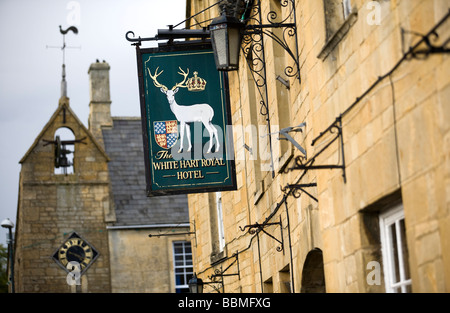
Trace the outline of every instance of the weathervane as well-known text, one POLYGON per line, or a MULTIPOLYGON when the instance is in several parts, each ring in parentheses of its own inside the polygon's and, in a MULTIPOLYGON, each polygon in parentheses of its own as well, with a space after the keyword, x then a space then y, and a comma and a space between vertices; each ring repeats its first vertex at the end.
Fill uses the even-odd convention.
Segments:
POLYGON ((59 25, 60 32, 63 36, 63 45, 62 47, 58 46, 48 46, 47 44, 47 48, 59 48, 62 50, 63 54, 62 74, 61 91, 61 97, 67 97, 67 84, 65 78, 66 75, 65 70, 65 49, 68 48, 82 48, 80 47, 76 47, 66 46, 65 39, 65 35, 71 30, 74 34, 78 34, 78 30, 75 26, 71 26, 69 27, 65 30, 62 29, 61 25, 59 25))

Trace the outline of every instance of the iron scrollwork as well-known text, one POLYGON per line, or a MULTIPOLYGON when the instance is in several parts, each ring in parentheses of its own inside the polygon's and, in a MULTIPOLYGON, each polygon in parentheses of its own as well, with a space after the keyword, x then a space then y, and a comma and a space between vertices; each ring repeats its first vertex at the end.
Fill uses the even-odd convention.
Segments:
MULTIPOLYGON (((416 59, 420 60, 423 59, 427 59, 430 55, 435 54, 439 54, 450 53, 450 38, 448 38, 444 41, 440 43, 440 37, 436 30, 434 30, 428 34, 424 35, 420 33, 414 31, 406 30, 402 28, 402 44, 404 44, 404 38, 406 34, 411 34, 418 37, 421 37, 424 44, 424 47, 420 49, 413 49, 411 48, 408 52, 408 59, 416 59)), ((402 49, 404 50, 404 46, 402 49)))
POLYGON ((268 12, 266 17, 263 21, 261 9, 261 0, 256 0, 250 11, 244 14, 246 17, 245 23, 246 23, 243 40, 243 52, 249 62, 249 67, 256 76, 255 82, 259 88, 265 85, 265 70, 264 49, 264 36, 268 36, 284 49, 293 60, 294 65, 288 65, 284 70, 285 75, 289 77, 296 77, 300 80, 300 70, 298 53, 297 32, 295 8, 295 0, 280 0, 281 9, 288 9, 285 19, 279 18, 279 14, 275 11, 268 12), (289 43, 294 40, 295 49, 293 49, 289 43), (281 29, 281 34, 276 34, 275 29, 281 29), (293 19, 293 23, 288 21, 293 19))
POLYGON ((308 183, 306 184, 287 184, 285 187, 281 188, 282 192, 286 193, 291 190, 292 192, 292 196, 297 199, 300 198, 301 194, 303 193, 307 194, 310 198, 317 202, 318 202, 318 199, 312 195, 312 194, 305 190, 305 188, 313 187, 317 187, 317 183, 308 183))
MULTIPOLYGON (((246 25, 244 30, 241 48, 246 60, 259 94, 260 113, 267 121, 269 137, 271 132, 271 126, 267 85, 267 73, 264 42, 266 37, 270 38, 283 48, 294 61, 294 65, 287 65, 283 73, 288 77, 296 77, 301 83, 298 51, 298 47, 295 5, 295 0, 280 0, 281 11, 285 10, 287 14, 284 19, 275 11, 269 11, 263 20, 261 5, 261 0, 246 0, 244 10, 239 12, 246 25), (295 44, 295 49, 290 48, 295 44), (293 22, 288 21, 293 20, 293 22)), ((268 141, 271 157, 272 178, 275 176, 272 146, 272 140, 268 141)))
POLYGON ((249 234, 257 234, 260 232, 262 232, 280 244, 280 245, 275 248, 279 252, 283 252, 284 253, 283 229, 281 220, 281 216, 279 222, 269 223, 265 223, 261 224, 257 223, 249 225, 247 225, 243 227, 239 226, 240 231, 246 231, 246 228, 249 234), (278 239, 272 235, 268 233, 265 229, 265 227, 272 226, 274 225, 279 225, 280 227, 280 232, 281 240, 278 239))

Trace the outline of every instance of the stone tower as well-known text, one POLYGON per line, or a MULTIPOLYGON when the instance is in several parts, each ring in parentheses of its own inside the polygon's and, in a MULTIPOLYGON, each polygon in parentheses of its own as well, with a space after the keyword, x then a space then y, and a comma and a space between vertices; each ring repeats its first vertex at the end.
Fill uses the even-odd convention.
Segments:
POLYGON ((108 239, 106 228, 106 221, 110 215, 110 192, 107 163, 109 159, 102 146, 92 134, 80 121, 69 106, 69 98, 62 96, 57 109, 20 162, 22 166, 20 174, 16 236, 15 271, 16 292, 111 292, 111 287, 108 239), (84 267, 80 280, 68 283, 68 276, 75 268, 65 268, 67 260, 71 261, 76 254, 91 257, 89 266, 84 267), (60 174, 55 169, 57 164, 56 157, 61 149, 68 150, 72 160, 70 165, 73 170, 60 174), (70 141, 59 137, 59 144, 56 136, 62 128, 74 135, 70 141), (64 246, 70 238, 81 243, 79 247, 64 246))

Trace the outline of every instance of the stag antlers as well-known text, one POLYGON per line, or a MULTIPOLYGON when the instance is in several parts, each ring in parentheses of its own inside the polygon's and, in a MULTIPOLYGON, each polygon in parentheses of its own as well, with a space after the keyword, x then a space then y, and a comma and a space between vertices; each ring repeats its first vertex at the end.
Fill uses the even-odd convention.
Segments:
POLYGON ((152 75, 150 69, 148 69, 149 75, 152 79, 154 84, 157 88, 161 88, 165 91, 169 90, 168 89, 165 85, 160 84, 157 80, 157 78, 163 71, 162 69, 160 73, 158 73, 158 71, 159 67, 157 67, 154 75, 152 75))
MULTIPOLYGON (((152 75, 150 69, 148 69, 149 75, 152 79, 154 84, 157 88, 161 88, 165 91, 168 91, 168 88, 164 85, 158 82, 157 79, 158 76, 163 73, 164 70, 161 70, 158 74, 158 71, 159 67, 157 67, 154 75, 152 75)), ((181 75, 184 77, 182 81, 173 86, 171 89, 173 91, 177 88, 181 87, 183 88, 187 88, 187 86, 185 84, 187 77, 189 74, 189 69, 187 69, 187 72, 184 72, 179 66, 179 70, 182 71, 177 73, 181 75)))

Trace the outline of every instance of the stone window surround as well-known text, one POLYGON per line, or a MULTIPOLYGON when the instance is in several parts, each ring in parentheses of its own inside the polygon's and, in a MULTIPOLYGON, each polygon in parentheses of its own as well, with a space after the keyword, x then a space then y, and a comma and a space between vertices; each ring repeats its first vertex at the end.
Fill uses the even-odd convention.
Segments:
POLYGON ((351 12, 347 18, 337 31, 330 37, 321 50, 318 56, 317 57, 323 61, 325 61, 325 60, 328 56, 345 36, 353 25, 356 23, 358 16, 356 10, 351 12))

